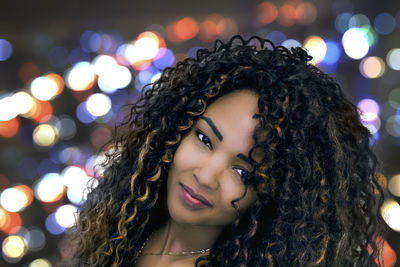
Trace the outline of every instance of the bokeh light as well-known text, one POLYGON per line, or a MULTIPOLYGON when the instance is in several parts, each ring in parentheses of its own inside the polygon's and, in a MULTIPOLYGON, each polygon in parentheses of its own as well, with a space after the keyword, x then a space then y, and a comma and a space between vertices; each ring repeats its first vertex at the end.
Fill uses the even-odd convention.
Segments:
POLYGON ((55 173, 48 173, 34 184, 34 193, 36 198, 43 202, 54 202, 59 200, 63 197, 65 190, 63 179, 59 174, 55 173))
POLYGON ((366 15, 362 14, 356 14, 352 16, 351 17, 348 22, 348 28, 351 28, 356 27, 360 28, 364 26, 371 26, 369 18, 366 15))
POLYGON ((26 62, 21 65, 18 71, 18 76, 21 82, 26 83, 30 82, 32 80, 40 75, 40 71, 39 67, 35 64, 31 62, 26 62))
POLYGON ((288 39, 284 41, 283 41, 281 45, 284 46, 289 49, 291 48, 298 47, 302 47, 301 43, 299 41, 292 39, 288 39))
POLYGON ((21 258, 26 252, 27 251, 24 240, 21 236, 17 235, 10 235, 3 240, 2 245, 2 251, 4 255, 10 258, 21 258))
POLYGON ((6 121, 0 121, 0 137, 7 138, 11 138, 15 136, 18 132, 20 127, 20 121, 17 117, 6 121))
POLYGON ((396 88, 392 90, 391 90, 388 96, 390 106, 395 109, 397 109, 400 105, 400 88, 396 88))
POLYGON ((313 3, 309 2, 302 2, 304 3, 299 3, 296 7, 295 13, 296 11, 296 17, 297 21, 303 24, 309 24, 313 23, 316 19, 318 15, 318 11, 316 7, 313 3))
POLYGON ((400 135, 400 121, 398 117, 399 116, 393 115, 386 120, 385 130, 392 136, 395 137, 399 137, 400 135))
POLYGON ((89 96, 89 97, 86 101, 86 107, 89 113, 94 116, 102 116, 106 114, 110 111, 111 107, 111 102, 110 98, 106 95, 101 93, 97 93, 89 96))
POLYGON ((359 68, 361 74, 365 77, 371 79, 373 79, 381 77, 385 71, 385 64, 383 60, 379 57, 373 56, 369 57, 365 57, 360 63, 359 68))
POLYGON ((38 258, 40 259, 36 259, 30 263, 28 267, 52 267, 52 265, 49 260, 42 258, 38 258))
POLYGON ((47 101, 52 99, 56 96, 58 91, 59 91, 58 85, 54 80, 44 76, 40 76, 42 77, 35 78, 32 82, 30 86, 30 90, 33 96, 39 100, 43 101, 47 101))
POLYGON ((82 91, 90 89, 94 84, 96 80, 96 78, 94 68, 89 62, 80 62, 76 64, 73 67, 68 69, 65 74, 64 78, 66 86, 72 90, 77 91, 82 91))
POLYGON ((361 115, 361 119, 364 121, 372 121, 376 120, 380 112, 380 108, 378 103, 375 100, 371 99, 364 99, 360 101, 359 101, 357 105, 357 107, 361 110, 362 114, 361 115))
POLYGON ((327 47, 325 42, 321 37, 317 36, 309 36, 304 42, 304 46, 308 51, 313 58, 312 61, 316 64, 320 63, 324 58, 326 54, 327 50, 327 47))
POLYGON ((25 234, 23 234, 23 236, 26 241, 27 246, 30 251, 39 251, 43 249, 46 243, 46 237, 44 233, 41 228, 33 226, 34 227, 29 227, 25 234))
POLYGON ((386 35, 392 33, 395 27, 396 23, 395 19, 394 18, 391 14, 387 13, 383 12, 385 13, 381 13, 375 17, 374 22, 374 27, 378 33, 386 35))
POLYGON ((50 233, 54 235, 59 235, 63 233, 66 229, 58 224, 55 218, 55 213, 50 213, 52 214, 48 215, 45 222, 46 230, 50 233))
POLYGON ((42 147, 45 147, 52 146, 56 141, 57 143, 58 135, 56 128, 53 125, 47 124, 40 124, 34 129, 33 136, 34 143, 42 147))
POLYGON ((297 20, 296 13, 296 9, 295 5, 289 2, 286 2, 280 6, 277 19, 279 24, 286 27, 289 27, 296 23, 296 18, 297 20))
POLYGON ((10 58, 13 52, 13 50, 12 46, 10 42, 4 39, 0 39, 0 61, 5 61, 10 58))
POLYGON ((326 54, 322 62, 322 63, 330 65, 335 64, 337 63, 340 58, 342 52, 341 51, 340 47, 337 42, 329 40, 325 42, 326 46, 326 54))
POLYGON ((395 196, 398 197, 400 197, 400 174, 396 174, 398 175, 394 175, 389 181, 388 188, 390 193, 395 196))
POLYGON ((259 4, 258 5, 256 8, 257 13, 256 18, 259 24, 263 25, 272 23, 277 17, 278 15, 278 10, 274 3, 270 2, 263 2, 259 4))
POLYGON ((394 48, 389 51, 386 57, 386 61, 389 67, 393 69, 394 70, 400 70, 400 48, 394 48))
POLYGON ((345 52, 350 58, 357 59, 363 58, 368 52, 369 50, 369 43, 367 37, 365 33, 362 29, 358 28, 349 28, 344 34, 342 38, 342 44, 344 48, 345 52))
POLYGON ((195 37, 199 31, 199 27, 198 24, 193 18, 189 17, 186 17, 179 20, 174 24, 173 28, 175 36, 181 40, 187 40, 191 39, 195 37))
POLYGON ((345 12, 343 13, 338 14, 335 20, 335 26, 336 30, 340 33, 344 33, 348 28, 349 22, 353 15, 352 13, 345 12))
POLYGON ((395 231, 399 232, 400 230, 400 206, 398 202, 393 199, 390 199, 390 198, 385 200, 380 209, 380 210, 382 217, 389 227, 395 231))
POLYGON ((17 98, 15 98, 11 95, 6 95, 1 98, 0 99, 0 121, 8 121, 14 118, 20 113, 19 110, 17 103, 17 98))
POLYGON ((68 228, 74 226, 78 212, 78 208, 73 205, 67 204, 59 207, 55 213, 55 218, 57 222, 61 227, 68 228))

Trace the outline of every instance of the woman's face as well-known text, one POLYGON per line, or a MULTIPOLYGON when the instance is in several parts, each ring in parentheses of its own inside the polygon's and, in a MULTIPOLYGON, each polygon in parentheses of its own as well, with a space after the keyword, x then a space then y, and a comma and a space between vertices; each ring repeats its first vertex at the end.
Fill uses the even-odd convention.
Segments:
MULTIPOLYGON (((183 138, 176 152, 168 174, 168 208, 171 218, 179 223, 195 225, 220 226, 230 224, 237 216, 237 212, 231 204, 231 200, 240 199, 246 190, 241 177, 245 172, 252 172, 252 166, 248 154, 253 144, 252 135, 258 120, 252 118, 257 111, 257 104, 258 96, 253 92, 246 90, 231 93, 220 98, 208 107, 205 113, 197 122, 190 133, 183 138)), ((235 202, 241 214, 256 200, 256 194, 252 188, 248 186, 246 195, 242 200, 235 202)))

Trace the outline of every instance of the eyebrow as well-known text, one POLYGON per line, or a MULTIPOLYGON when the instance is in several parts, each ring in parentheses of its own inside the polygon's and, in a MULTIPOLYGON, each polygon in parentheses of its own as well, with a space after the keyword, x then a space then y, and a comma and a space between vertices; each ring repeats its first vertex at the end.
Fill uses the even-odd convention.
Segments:
POLYGON ((210 127, 219 140, 220 141, 224 140, 222 135, 213 122, 210 118, 206 117, 202 116, 204 117, 201 117, 199 118, 207 122, 210 127))
POLYGON ((242 160, 251 165, 252 166, 254 165, 254 161, 251 161, 248 157, 241 153, 240 153, 236 155, 238 156, 237 157, 242 160))

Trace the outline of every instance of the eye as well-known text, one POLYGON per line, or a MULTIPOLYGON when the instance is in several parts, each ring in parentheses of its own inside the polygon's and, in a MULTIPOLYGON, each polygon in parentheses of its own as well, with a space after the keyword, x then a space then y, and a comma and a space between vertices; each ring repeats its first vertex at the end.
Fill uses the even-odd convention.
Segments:
POLYGON ((196 131, 197 138, 203 143, 210 149, 212 149, 212 145, 211 142, 207 136, 199 131, 196 131))
POLYGON ((249 174, 250 173, 246 170, 239 168, 234 168, 241 177, 243 177, 249 174))

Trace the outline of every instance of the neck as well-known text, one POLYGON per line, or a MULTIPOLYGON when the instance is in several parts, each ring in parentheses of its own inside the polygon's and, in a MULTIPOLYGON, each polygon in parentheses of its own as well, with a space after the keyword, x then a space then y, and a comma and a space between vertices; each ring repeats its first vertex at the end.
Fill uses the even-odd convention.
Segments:
POLYGON ((156 231, 154 233, 143 250, 148 253, 175 253, 185 251, 199 251, 199 250, 211 248, 214 243, 223 229, 223 226, 198 226, 178 223, 171 219, 162 227, 156 231))

